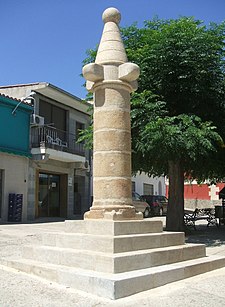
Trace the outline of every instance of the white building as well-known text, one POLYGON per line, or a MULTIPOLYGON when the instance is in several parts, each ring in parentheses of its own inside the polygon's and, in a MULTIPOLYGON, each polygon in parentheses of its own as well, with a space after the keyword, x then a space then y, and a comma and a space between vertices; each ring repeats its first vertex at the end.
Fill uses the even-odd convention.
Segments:
POLYGON ((132 177, 132 191, 139 193, 141 195, 165 195, 166 191, 165 178, 163 177, 152 177, 154 176, 149 177, 147 174, 143 173, 138 173, 137 175, 132 177))

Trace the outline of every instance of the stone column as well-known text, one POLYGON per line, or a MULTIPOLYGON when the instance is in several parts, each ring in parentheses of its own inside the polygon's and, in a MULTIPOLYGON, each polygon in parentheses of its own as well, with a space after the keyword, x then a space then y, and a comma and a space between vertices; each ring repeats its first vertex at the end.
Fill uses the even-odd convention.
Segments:
POLYGON ((102 18, 105 25, 103 31, 95 62, 84 66, 83 70, 83 74, 88 83, 86 85, 88 90, 94 93, 94 124, 93 165, 93 204, 90 210, 85 213, 85 219, 109 219, 116 220, 139 219, 143 218, 142 213, 136 213, 132 203, 131 166, 131 138, 130 115, 130 93, 137 89, 137 79, 140 72, 139 67, 135 64, 127 62, 127 57, 118 26, 121 17, 119 11, 114 8, 109 8, 104 11, 102 18))

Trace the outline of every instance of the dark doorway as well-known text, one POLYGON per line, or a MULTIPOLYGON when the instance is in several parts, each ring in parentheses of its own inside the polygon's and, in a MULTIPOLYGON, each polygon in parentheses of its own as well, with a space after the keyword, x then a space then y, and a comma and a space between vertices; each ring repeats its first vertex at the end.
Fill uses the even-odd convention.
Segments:
POLYGON ((82 214, 83 196, 85 193, 85 178, 82 176, 75 176, 74 179, 74 204, 73 213, 76 215, 80 215, 82 214))
POLYGON ((60 215, 60 176, 58 175, 52 174, 40 173, 39 176, 39 196, 38 203, 39 201, 38 212, 38 216, 41 217, 59 217, 60 215))

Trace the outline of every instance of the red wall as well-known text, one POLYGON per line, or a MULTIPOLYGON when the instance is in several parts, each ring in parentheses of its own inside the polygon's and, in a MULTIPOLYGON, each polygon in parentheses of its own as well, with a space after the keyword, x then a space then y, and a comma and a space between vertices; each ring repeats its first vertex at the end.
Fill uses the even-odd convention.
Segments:
POLYGON ((210 200, 209 192, 211 187, 206 184, 200 184, 202 185, 194 184, 185 184, 184 187, 184 198, 187 199, 201 199, 210 200))
MULTIPOLYGON (((206 184, 185 184, 184 187, 184 199, 195 199, 210 200, 211 198, 209 194, 210 190, 210 186, 206 184)), ((225 183, 217 183, 217 185, 215 186, 219 187, 219 191, 225 186, 225 183)), ((168 198, 168 184, 166 187, 166 195, 168 198)), ((219 192, 215 192, 217 193, 215 194, 219 194, 219 192)))

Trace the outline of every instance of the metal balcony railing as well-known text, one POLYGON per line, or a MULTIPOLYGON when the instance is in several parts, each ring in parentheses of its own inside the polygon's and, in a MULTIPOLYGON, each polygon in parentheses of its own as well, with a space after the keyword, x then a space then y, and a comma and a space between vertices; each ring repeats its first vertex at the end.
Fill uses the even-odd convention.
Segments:
POLYGON ((50 148, 61 151, 84 156, 85 154, 84 144, 80 143, 76 143, 76 138, 75 134, 68 133, 68 132, 57 129, 53 127, 47 126, 34 126, 36 127, 31 127, 31 147, 34 148, 39 148, 41 147, 50 148))

